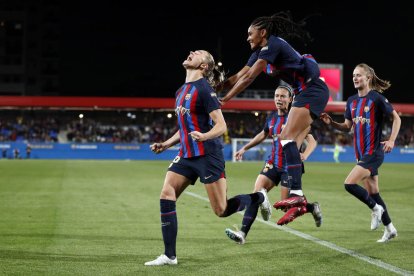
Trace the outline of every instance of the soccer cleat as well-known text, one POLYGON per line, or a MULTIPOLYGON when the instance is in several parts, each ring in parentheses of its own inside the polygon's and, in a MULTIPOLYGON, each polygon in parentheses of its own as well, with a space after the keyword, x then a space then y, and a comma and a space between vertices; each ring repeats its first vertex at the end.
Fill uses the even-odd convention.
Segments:
POLYGON ((323 220, 320 206, 321 205, 317 202, 312 203, 312 204, 314 208, 312 214, 315 221, 316 226, 319 227, 321 226, 323 220))
POLYGON ((233 230, 229 228, 228 227, 225 231, 226 235, 231 239, 237 243, 242 245, 243 244, 245 243, 245 233, 241 231, 235 230, 233 230))
POLYGON ((293 207, 297 207, 306 206, 307 202, 306 198, 303 196, 295 196, 276 202, 273 206, 274 208, 279 209, 289 209, 293 207))
POLYGON ((164 254, 162 254, 156 259, 152 261, 147 262, 146 261, 145 266, 154 266, 171 265, 178 265, 177 258, 173 259, 171 259, 164 254))
POLYGON ((271 207, 267 194, 267 190, 265 188, 261 188, 259 192, 263 194, 264 197, 264 201, 259 205, 261 213, 263 220, 267 221, 270 219, 272 210, 271 207))
POLYGON ((398 236, 397 231, 395 228, 393 230, 389 231, 385 227, 384 233, 381 239, 377 240, 377 242, 381 243, 385 243, 398 236))
POLYGON ((277 223, 278 225, 282 225, 287 224, 295 219, 300 216, 306 213, 307 210, 305 206, 301 206, 303 207, 293 207, 288 210, 282 218, 281 217, 277 223))
POLYGON ((379 226, 381 222, 381 218, 384 211, 384 209, 381 205, 377 204, 372 210, 372 212, 371 217, 372 215, 371 224, 371 230, 376 230, 379 226))

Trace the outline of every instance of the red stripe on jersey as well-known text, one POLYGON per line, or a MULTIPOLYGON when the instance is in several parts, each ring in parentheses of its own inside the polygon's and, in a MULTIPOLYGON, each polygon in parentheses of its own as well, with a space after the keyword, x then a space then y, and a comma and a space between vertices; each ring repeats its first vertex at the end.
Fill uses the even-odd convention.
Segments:
MULTIPOLYGON (((355 153, 357 160, 359 160, 359 156, 358 149, 356 142, 356 133, 355 126, 356 128, 356 124, 353 120, 354 134, 354 147, 355 153)), ((351 106, 351 118, 354 119, 355 117, 356 110, 357 100, 353 100, 351 106)))
MULTIPOLYGON (((197 114, 195 113, 196 109, 196 103, 198 96, 198 91, 196 88, 191 98, 191 103, 190 110, 192 111, 191 114, 191 119, 193 123, 195 131, 199 131, 200 133, 200 127, 199 127, 197 114)), ((197 146, 199 150, 199 154, 201 155, 205 155, 205 151, 204 144, 203 142, 197 142, 197 146)))
POLYGON ((375 117, 375 103, 373 100, 370 109, 370 143, 369 154, 372 155, 374 150, 375 142, 375 124, 376 126, 375 117))
MULTIPOLYGON (((278 165, 277 163, 278 168, 284 169, 283 168, 283 148, 281 144, 280 139, 278 139, 278 165)), ((275 134, 280 134, 282 130, 282 128, 284 121, 285 117, 278 117, 280 118, 279 125, 277 127, 277 133, 275 134)))
MULTIPOLYGON (((359 139, 361 151, 361 153, 363 156, 365 152, 365 148, 364 133, 364 127, 362 122, 361 120, 359 127, 359 135, 360 135, 359 139)), ((364 110, 366 102, 366 98, 364 98, 361 103, 359 112, 358 117, 359 115, 362 119, 364 116, 364 110)))
MULTIPOLYGON (((189 145, 188 137, 188 133, 185 127, 185 121, 182 114, 181 115, 181 111, 180 110, 178 117, 178 118, 180 121, 182 126, 183 126, 181 130, 182 130, 183 134, 184 137, 182 137, 180 138, 185 140, 184 145, 186 145, 186 149, 187 157, 192 157, 191 152, 189 145)), ((185 99, 185 96, 191 87, 191 85, 187 85, 187 86, 183 92, 184 95, 182 95, 179 105, 181 108, 185 99)), ((181 147, 183 144, 184 143, 181 143, 181 147)), ((181 154, 181 151, 180 152, 181 154)))

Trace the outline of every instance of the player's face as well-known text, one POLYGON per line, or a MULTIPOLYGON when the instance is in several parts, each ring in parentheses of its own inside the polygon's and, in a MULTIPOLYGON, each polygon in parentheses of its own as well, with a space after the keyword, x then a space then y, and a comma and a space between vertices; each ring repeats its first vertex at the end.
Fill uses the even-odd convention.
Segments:
POLYGON ((356 67, 353 72, 353 79, 354 87, 359 90, 366 88, 369 86, 369 77, 365 69, 361 67, 356 67))
POLYGON ((293 100, 291 99, 289 91, 284 88, 277 88, 275 92, 274 99, 275 105, 277 109, 282 111, 287 112, 289 104, 293 100))
POLYGON ((199 69, 202 64, 206 65, 204 61, 206 54, 206 52, 202 50, 197 50, 195 51, 191 51, 186 60, 184 60, 183 64, 184 68, 189 69, 199 69))
POLYGON ((264 45, 264 39, 266 32, 265 30, 260 30, 253 26, 250 26, 248 29, 248 36, 247 41, 250 45, 251 49, 254 50, 260 47, 266 46, 264 45))

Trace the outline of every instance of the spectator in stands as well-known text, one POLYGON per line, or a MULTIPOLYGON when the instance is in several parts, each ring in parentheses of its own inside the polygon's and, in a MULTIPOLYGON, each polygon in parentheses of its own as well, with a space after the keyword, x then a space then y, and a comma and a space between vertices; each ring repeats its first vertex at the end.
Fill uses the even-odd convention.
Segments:
MULTIPOLYGON (((241 160, 245 152, 250 149, 263 142, 268 137, 273 139, 272 150, 255 182, 254 193, 264 189, 268 192, 274 187, 281 183, 281 200, 288 198, 289 190, 290 187, 288 177, 286 165, 286 161, 283 154, 279 136, 284 125, 288 119, 288 114, 289 106, 292 101, 292 88, 285 85, 281 85, 275 90, 274 99, 276 110, 269 115, 264 126, 263 130, 259 133, 250 141, 235 153, 236 160, 241 160)), ((229 238, 240 244, 244 244, 248 233, 257 216, 259 206, 255 205, 251 205, 246 210, 242 222, 242 226, 240 230, 234 230, 227 228, 225 231, 229 238)), ((280 225, 287 223, 294 219, 298 208, 302 214, 307 212, 312 213, 318 228, 322 222, 322 216, 319 203, 307 203, 305 207, 293 207, 277 222, 280 225)), ((316 147, 316 142, 312 135, 309 133, 306 137, 307 144, 306 148, 301 155, 301 160, 306 160, 316 147)), ((261 208, 261 215, 264 220, 268 221, 271 215, 265 208, 261 208)))
MULTIPOLYGON (((297 146, 303 133, 308 133, 311 124, 323 111, 327 104, 329 97, 329 90, 326 84, 321 80, 319 67, 315 59, 309 54, 301 55, 284 39, 297 38, 307 41, 311 35, 303 28, 305 21, 294 22, 290 12, 280 12, 270 16, 265 16, 255 19, 248 29, 248 36, 247 40, 253 52, 246 65, 237 73, 225 81, 222 86, 223 89, 231 89, 221 100, 222 105, 246 89, 256 78, 262 72, 287 83, 294 88, 295 100, 289 114, 289 119, 282 131, 280 137, 288 168, 288 172, 292 182, 289 198, 278 204, 278 206, 288 208, 295 206, 306 206, 306 201, 302 190, 301 173, 301 157, 297 146)), ((298 217, 301 212, 297 212, 298 217)))
POLYGON ((175 112, 178 118, 179 130, 169 139, 161 143, 154 143, 149 147, 156 153, 160 153, 174 145, 180 143, 180 151, 169 167, 160 196, 161 225, 165 251, 157 259, 144 263, 149 266, 172 265, 177 265, 176 250, 177 227, 176 202, 181 193, 190 185, 194 184, 199 177, 208 194, 211 206, 216 215, 220 217, 226 217, 251 205, 266 204, 266 208, 270 211, 270 207, 265 190, 256 193, 239 195, 227 200, 227 187, 225 175, 225 163, 219 138, 226 130, 226 125, 214 88, 218 82, 218 78, 223 74, 215 74, 215 65, 213 57, 208 51, 198 50, 189 54, 183 65, 186 70, 186 82, 176 91, 175 112))
POLYGON ((30 159, 31 155, 32 148, 30 144, 27 144, 26 149, 26 159, 30 159))
POLYGON ((344 123, 339 123, 333 120, 328 114, 323 113, 320 118, 327 124, 331 125, 338 130, 347 131, 354 129, 354 145, 357 164, 351 171, 345 180, 345 189, 351 194, 368 206, 372 211, 371 230, 376 230, 381 222, 385 225, 384 235, 377 242, 386 242, 397 236, 397 231, 392 222, 385 204, 379 193, 378 178, 378 170, 384 159, 384 152, 389 154, 392 150, 400 128, 401 121, 399 116, 388 101, 381 93, 390 87, 390 81, 379 79, 372 68, 366 64, 362 63, 356 66, 353 72, 353 83, 358 93, 348 98, 346 106, 345 119, 344 123), (383 120, 384 115, 392 117, 393 121, 391 134, 388 140, 381 142, 383 120), (365 189, 357 184, 362 181, 365 189))

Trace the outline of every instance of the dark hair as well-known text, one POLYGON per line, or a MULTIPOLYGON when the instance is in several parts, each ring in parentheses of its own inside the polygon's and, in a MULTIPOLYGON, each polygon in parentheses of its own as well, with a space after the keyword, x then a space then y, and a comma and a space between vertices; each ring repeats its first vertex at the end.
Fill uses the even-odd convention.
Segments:
POLYGON ((267 38, 271 35, 279 36, 287 40, 292 39, 297 39, 301 41, 306 44, 309 42, 313 42, 309 32, 304 29, 305 24, 306 26, 306 21, 310 16, 305 17, 305 18, 298 22, 294 21, 290 11, 284 11, 273 14, 272 16, 265 16, 257 18, 250 24, 260 30, 266 29, 267 33, 267 38))

